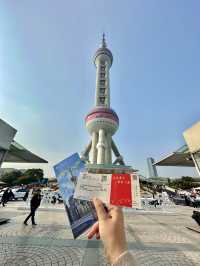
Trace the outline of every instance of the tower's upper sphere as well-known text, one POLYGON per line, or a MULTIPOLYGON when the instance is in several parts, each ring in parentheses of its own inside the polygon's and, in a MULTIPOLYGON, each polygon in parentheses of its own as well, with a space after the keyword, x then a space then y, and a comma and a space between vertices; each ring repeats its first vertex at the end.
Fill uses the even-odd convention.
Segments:
POLYGON ((107 61, 109 64, 109 66, 111 66, 113 61, 113 56, 111 52, 107 47, 105 40, 105 35, 103 34, 102 44, 101 46, 96 52, 94 56, 94 63, 96 66, 99 61, 101 62, 102 60, 103 62, 107 61))
POLYGON ((116 132, 119 126, 119 119, 115 111, 110 108, 102 107, 95 107, 94 110, 93 108, 89 114, 88 113, 85 119, 86 126, 88 130, 90 133, 91 134, 94 132, 99 132, 100 129, 104 129, 105 131, 110 133, 112 135, 116 132))

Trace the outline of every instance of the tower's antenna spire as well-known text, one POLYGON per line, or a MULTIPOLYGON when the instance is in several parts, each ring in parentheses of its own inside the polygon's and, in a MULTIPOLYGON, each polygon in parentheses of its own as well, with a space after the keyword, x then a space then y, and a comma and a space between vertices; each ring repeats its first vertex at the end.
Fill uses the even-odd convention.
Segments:
POLYGON ((105 33, 103 33, 102 42, 102 48, 106 48, 107 44, 106 46, 105 36, 105 33))

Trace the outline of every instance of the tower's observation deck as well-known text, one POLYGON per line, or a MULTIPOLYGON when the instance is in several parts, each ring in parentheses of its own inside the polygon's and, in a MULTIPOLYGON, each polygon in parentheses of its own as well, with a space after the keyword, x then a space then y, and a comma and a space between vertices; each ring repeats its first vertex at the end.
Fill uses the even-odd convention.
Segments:
POLYGON ((109 72, 113 62, 113 56, 111 52, 107 47, 104 34, 103 33, 102 45, 96 52, 94 56, 94 63, 96 67, 96 84, 95 107, 87 115, 85 120, 86 126, 92 138, 91 142, 89 144, 86 148, 83 154, 84 159, 89 159, 88 161, 93 164, 112 164, 112 149, 117 158, 114 163, 124 164, 122 157, 119 152, 112 138, 119 126, 119 119, 115 111, 110 108, 110 87, 109 72))
POLYGON ((86 126, 90 134, 92 135, 93 132, 99 132, 100 129, 104 129, 105 131, 111 135, 115 135, 113 134, 117 131, 119 124, 119 119, 115 111, 109 108, 101 107, 95 107, 86 117, 86 121, 85 119, 86 125, 86 126))

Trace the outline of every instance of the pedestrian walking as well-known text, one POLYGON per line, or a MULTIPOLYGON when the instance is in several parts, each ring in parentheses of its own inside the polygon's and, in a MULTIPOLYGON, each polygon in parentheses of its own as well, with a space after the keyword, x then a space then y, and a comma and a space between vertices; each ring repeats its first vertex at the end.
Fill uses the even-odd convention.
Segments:
POLYGON ((26 201, 29 195, 29 190, 28 188, 23 198, 24 201, 26 201))
POLYGON ((52 198, 51 202, 52 204, 56 204, 56 200, 57 200, 55 195, 53 195, 52 198))
POLYGON ((38 225, 35 222, 35 213, 37 209, 40 205, 41 201, 41 197, 40 190, 39 190, 35 192, 34 193, 30 203, 31 212, 30 213, 24 221, 24 224, 27 225, 28 225, 27 223, 29 219, 30 218, 31 218, 32 224, 33 225, 38 225))
POLYGON ((7 188, 4 192, 2 196, 1 203, 4 208, 5 206, 5 205, 7 202, 9 198, 9 188, 7 188))
POLYGON ((12 189, 9 188, 8 190, 8 194, 7 201, 11 200, 15 200, 15 196, 13 192, 12 193, 12 189))
POLYGON ((186 206, 190 206, 190 200, 188 196, 189 195, 184 194, 185 204, 186 206))

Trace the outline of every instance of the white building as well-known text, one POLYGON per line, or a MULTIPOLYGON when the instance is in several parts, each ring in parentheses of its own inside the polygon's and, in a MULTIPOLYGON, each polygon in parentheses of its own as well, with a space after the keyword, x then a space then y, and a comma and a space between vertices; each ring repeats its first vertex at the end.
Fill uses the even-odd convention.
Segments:
POLYGON ((153 158, 152 157, 148 157, 150 158, 147 158, 148 172, 149 178, 156 177, 158 177, 158 175, 156 167, 154 164, 155 162, 153 158))

